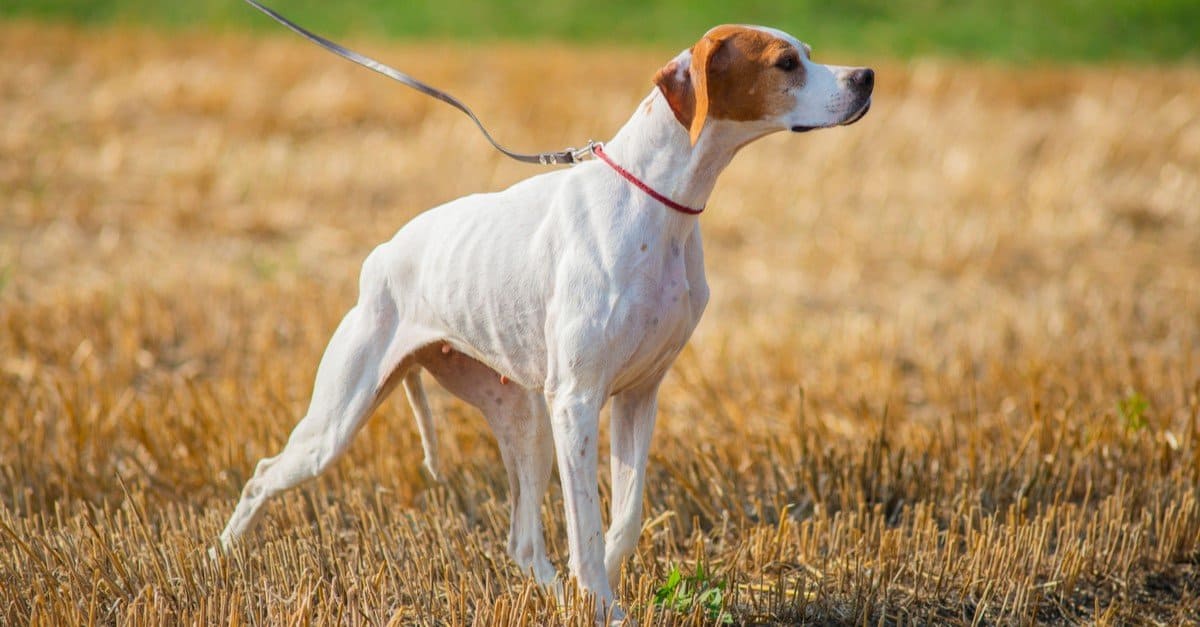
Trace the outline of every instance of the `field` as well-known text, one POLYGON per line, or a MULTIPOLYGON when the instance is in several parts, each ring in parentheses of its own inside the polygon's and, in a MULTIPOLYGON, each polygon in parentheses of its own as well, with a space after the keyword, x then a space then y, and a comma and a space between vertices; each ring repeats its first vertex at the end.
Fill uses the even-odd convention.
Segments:
MULTIPOLYGON (((941 61, 879 63, 874 109, 855 127, 769 138, 746 149, 725 174, 702 220, 712 301, 699 329, 663 386, 639 550, 627 564, 619 596, 642 624, 774 623, 1030 623, 1173 624, 1200 618, 1200 67, 1016 68, 941 61), (692 575, 701 563, 723 607, 653 600, 673 569, 692 575)), ((315 365, 336 323, 355 298, 358 266, 369 250, 423 209, 467 193, 502 188, 538 170, 501 160, 458 113, 290 38, 0 23, 0 624, 588 624, 578 598, 559 606, 513 567, 504 553, 508 521, 505 470, 481 416, 439 391, 433 395, 447 480, 433 486, 420 475, 421 449, 408 407, 399 396, 384 405, 333 471, 271 505, 255 542, 216 562, 206 556, 257 459, 275 453, 306 406, 315 365)), ((355 45, 463 97, 515 149, 552 149, 612 134, 650 88, 649 78, 674 49, 499 45, 487 48, 355 40, 355 45)), ((556 485, 544 504, 551 558, 566 568, 561 499, 556 485)))

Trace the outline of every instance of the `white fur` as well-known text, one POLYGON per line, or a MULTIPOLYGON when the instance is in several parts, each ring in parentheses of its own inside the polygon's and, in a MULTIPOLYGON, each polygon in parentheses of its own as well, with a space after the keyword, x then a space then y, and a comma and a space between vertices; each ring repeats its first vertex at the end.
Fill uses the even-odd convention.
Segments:
MULTIPOLYGON (((515 561, 545 584, 557 577, 546 554, 539 509, 556 456, 563 487, 571 575, 619 615, 612 597, 623 559, 634 550, 640 532, 643 486, 660 382, 693 331, 708 300, 698 218, 665 208, 598 160, 529 178, 502 192, 467 196, 423 213, 369 255, 362 267, 359 299, 335 331, 318 368, 309 411, 294 429, 282 453, 260 461, 220 539, 225 548, 251 528, 268 498, 319 474, 343 453, 362 424, 396 384, 402 380, 416 414, 430 473, 437 476, 436 440, 418 369, 425 368, 447 389, 482 410, 495 433, 508 474, 512 504, 509 552, 515 561), (610 397, 614 398, 611 427, 612 525, 603 535, 597 481, 599 411, 610 397)), ((710 119, 695 147, 657 88, 605 148, 610 157, 664 195, 690 207, 704 206, 720 173, 743 143, 792 125, 832 126, 855 112, 831 110, 846 89, 836 70, 805 60, 811 85, 797 91, 795 109, 778 119, 741 122, 710 119)))

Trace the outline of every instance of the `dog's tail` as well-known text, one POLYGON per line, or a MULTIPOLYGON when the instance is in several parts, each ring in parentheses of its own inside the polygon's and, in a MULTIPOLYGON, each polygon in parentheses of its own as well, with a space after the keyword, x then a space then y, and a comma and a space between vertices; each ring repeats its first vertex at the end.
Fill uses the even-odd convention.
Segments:
POLYGON ((424 452, 424 467, 433 481, 441 481, 438 469, 437 437, 433 422, 433 418, 420 376, 420 368, 413 368, 405 376, 403 380, 403 386, 416 418, 417 425, 424 452))

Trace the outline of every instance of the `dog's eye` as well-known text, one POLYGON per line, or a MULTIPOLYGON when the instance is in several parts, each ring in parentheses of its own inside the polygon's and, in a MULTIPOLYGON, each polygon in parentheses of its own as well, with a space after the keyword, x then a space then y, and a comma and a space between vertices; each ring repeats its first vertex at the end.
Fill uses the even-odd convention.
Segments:
POLYGON ((792 56, 787 56, 776 62, 775 66, 783 71, 788 72, 795 70, 799 65, 798 59, 792 56))

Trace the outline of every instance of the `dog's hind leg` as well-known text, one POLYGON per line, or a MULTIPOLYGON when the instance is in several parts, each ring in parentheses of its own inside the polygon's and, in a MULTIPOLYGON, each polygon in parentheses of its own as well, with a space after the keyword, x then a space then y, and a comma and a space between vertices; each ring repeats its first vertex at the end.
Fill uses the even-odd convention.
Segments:
POLYGON ((432 415, 420 376, 420 369, 412 368, 405 375, 402 383, 408 399, 415 416, 424 454, 424 467, 433 481, 440 481, 436 431, 432 415))
POLYGON ((226 548, 254 525, 265 502, 275 495, 318 475, 340 457, 366 419, 412 365, 412 354, 422 346, 436 340, 435 333, 400 321, 396 305, 387 288, 377 255, 371 255, 364 264, 359 301, 346 315, 331 338, 318 368, 308 412, 293 430, 283 450, 278 455, 259 461, 253 476, 245 485, 241 498, 220 538, 222 546, 226 548))
POLYGON ((547 556, 541 517, 541 506, 550 480, 554 462, 554 443, 544 398, 541 392, 522 390, 526 401, 512 412, 492 414, 488 417, 501 449, 510 451, 506 465, 515 467, 517 487, 514 491, 508 546, 508 553, 523 570, 532 571, 535 578, 540 584, 548 584, 555 580, 556 573, 547 556))
POLYGON ((547 557, 541 517, 541 505, 550 480, 554 461, 554 445, 544 400, 540 392, 527 390, 514 383, 503 383, 499 374, 479 361, 456 351, 446 351, 432 345, 418 353, 418 363, 431 373, 444 388, 482 411, 497 440, 506 471, 510 490, 511 512, 508 553, 523 571, 531 572, 539 583, 548 584, 554 581, 557 573, 547 557))

